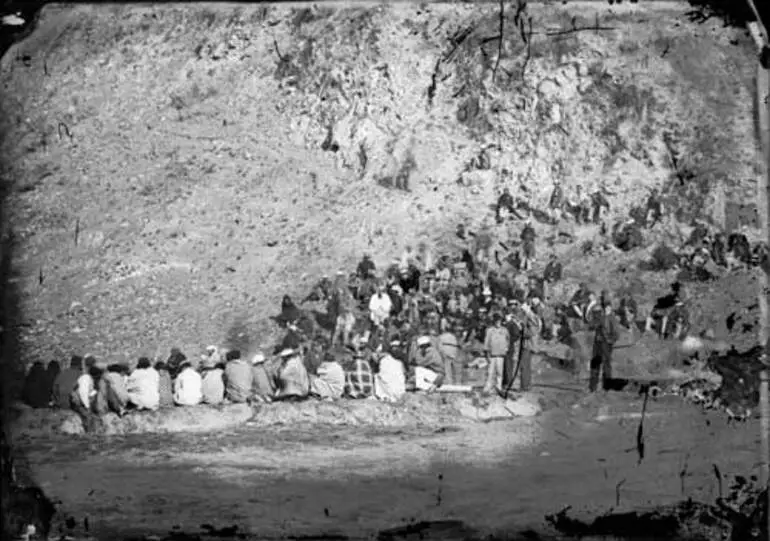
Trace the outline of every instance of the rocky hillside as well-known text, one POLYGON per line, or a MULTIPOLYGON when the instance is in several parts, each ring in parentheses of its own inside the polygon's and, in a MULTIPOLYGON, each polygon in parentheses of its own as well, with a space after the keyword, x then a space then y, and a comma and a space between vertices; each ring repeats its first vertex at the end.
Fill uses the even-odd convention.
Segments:
MULTIPOLYGON (((225 342, 250 350, 270 343, 276 331, 268 320, 284 293, 300 296, 319 275, 353 265, 365 249, 385 264, 407 244, 422 240, 444 243, 460 220, 481 224, 502 183, 543 205, 556 173, 568 187, 609 188, 615 215, 623 216, 655 186, 667 193, 683 224, 697 213, 721 223, 754 194, 758 158, 752 122, 753 46, 745 32, 722 27, 718 21, 690 22, 685 4, 667 2, 612 6, 593 3, 530 7, 519 16, 509 7, 504 20, 502 45, 497 5, 402 4, 358 7, 208 6, 46 6, 34 34, 11 49, 2 61, 2 153, 9 158, 1 177, 13 191, 8 204, 14 220, 15 276, 23 298, 19 322, 29 358, 89 352, 112 359, 163 354, 176 345, 193 354, 209 343, 225 342)), ((616 271, 599 256, 583 260, 572 272, 600 283, 616 271)))

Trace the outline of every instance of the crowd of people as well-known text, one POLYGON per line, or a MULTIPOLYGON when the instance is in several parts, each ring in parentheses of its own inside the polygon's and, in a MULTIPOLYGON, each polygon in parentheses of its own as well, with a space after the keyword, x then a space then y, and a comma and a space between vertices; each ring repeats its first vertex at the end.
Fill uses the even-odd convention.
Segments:
MULTIPOLYGON (((525 201, 514 201, 507 189, 500 197, 495 214, 499 223, 513 217, 511 238, 499 239, 487 227, 474 234, 461 224, 456 231, 461 244, 455 255, 435 256, 426 244, 411 248, 382 270, 367 253, 351 275, 341 271, 333 278, 324 275, 305 299, 297 304, 288 296, 283 297, 280 314, 273 318, 286 330, 284 338, 269 355, 259 352, 246 360, 238 349, 226 351, 212 345, 194 363, 176 348, 164 362, 141 357, 134 368, 118 363, 105 366, 92 356, 74 356, 63 370, 57 361, 33 363, 25 382, 24 399, 30 406, 72 409, 85 417, 202 404, 267 402, 313 398, 326 400, 371 398, 396 403, 407 391, 469 391, 468 370, 487 368, 482 393, 507 397, 518 380, 518 392, 528 392, 532 384, 532 357, 539 341, 560 342, 576 349, 576 331, 592 330, 592 350, 587 360, 590 367, 589 391, 596 391, 601 381, 606 390, 612 377, 612 351, 623 327, 633 333, 657 332, 665 338, 682 338, 689 330, 688 298, 681 283, 673 284, 671 294, 660 298, 649 314, 641 314, 637 300, 628 292, 595 291, 583 282, 566 303, 558 303, 549 290, 562 279, 563 265, 554 254, 538 260, 537 235, 532 219, 548 222, 563 220, 601 224, 609 203, 602 192, 566 199, 558 182, 544 212, 525 201)), ((633 239, 662 218, 663 208, 654 191, 641 212, 614 227, 613 238, 633 239)), ((745 244, 735 241, 725 244, 727 252, 745 254, 745 244)), ((692 242, 705 242, 696 229, 692 242)))

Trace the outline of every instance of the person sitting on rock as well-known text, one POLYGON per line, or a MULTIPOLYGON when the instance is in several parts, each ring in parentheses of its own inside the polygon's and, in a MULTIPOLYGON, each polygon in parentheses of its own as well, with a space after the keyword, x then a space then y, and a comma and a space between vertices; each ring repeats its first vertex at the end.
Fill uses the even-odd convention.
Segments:
POLYGON ((181 352, 182 351, 175 347, 171 349, 169 357, 166 362, 167 369, 172 379, 172 380, 178 375, 180 368, 181 364, 187 360, 186 356, 181 352))
POLYGON ((445 376, 444 364, 440 354, 434 346, 430 337, 426 335, 421 335, 416 342, 417 348, 414 358, 414 385, 417 390, 433 391, 439 388, 443 383, 445 376))
POLYGON ((184 362, 180 367, 180 371, 173 383, 174 401, 177 406, 194 406, 200 404, 202 400, 202 380, 201 376, 192 366, 190 362, 184 362))
POLYGON ((84 358, 85 370, 80 374, 75 387, 71 395, 71 408, 80 415, 87 417, 86 413, 94 411, 95 400, 97 393, 95 376, 98 376, 98 371, 94 369, 96 363, 92 356, 86 355, 84 358))
POLYGON ((645 331, 648 332, 652 331, 655 323, 660 322, 660 334, 663 335, 668 325, 668 321, 670 313, 673 308, 683 298, 683 290, 679 282, 675 282, 671 287, 671 292, 663 297, 658 298, 651 312, 646 321, 645 331))
POLYGON ((263 353, 256 353, 252 360, 252 372, 253 378, 252 397, 255 401, 264 403, 272 401, 276 393, 277 388, 276 383, 277 379, 277 375, 272 373, 267 365, 267 359, 263 353))
POLYGON ((342 366, 332 353, 327 352, 323 360, 317 368, 316 373, 309 376, 310 380, 310 395, 325 400, 335 400, 341 398, 345 389, 345 372, 342 366))
POLYGON ((610 210, 610 205, 609 201, 602 190, 597 190, 590 195, 591 217, 591 222, 594 224, 600 224, 602 220, 602 211, 609 212, 610 210))
POLYGON ((400 341, 396 340, 391 342, 390 347, 388 351, 381 351, 376 354, 377 364, 377 371, 374 377, 374 396, 379 400, 392 403, 396 402, 402 398, 406 392, 406 378, 403 362, 393 354, 397 353, 400 345, 400 341))
POLYGON ((35 361, 26 376, 24 383, 22 397, 24 402, 33 408, 46 408, 50 404, 52 389, 48 389, 48 379, 45 365, 40 361, 35 361))
POLYGON ((294 303, 289 295, 284 295, 281 304, 281 313, 276 319, 280 325, 285 327, 290 324, 296 324, 300 317, 300 310, 294 303))
POLYGON ((300 304, 304 304, 308 302, 327 302, 331 294, 332 288, 331 280, 328 275, 324 274, 318 282, 314 286, 306 297, 302 299, 300 304))
POLYGON ((557 282, 562 279, 563 269, 562 263, 558 261, 556 254, 551 254, 548 262, 543 273, 543 277, 545 281, 552 284, 557 282))
POLYGON ((147 357, 141 357, 138 361, 136 367, 127 379, 127 390, 129 398, 129 402, 139 410, 157 410, 159 407, 160 395, 160 381, 158 372, 151 366, 150 361, 147 357))
POLYGON ((357 268, 357 274, 361 279, 365 279, 376 272, 376 265, 372 260, 370 254, 367 253, 363 255, 362 260, 358 263, 357 268))
POLYGON ((63 409, 70 409, 70 396, 77 383, 77 381, 83 371, 83 360, 81 356, 73 355, 70 360, 69 367, 62 370, 54 381, 53 396, 54 406, 63 409))
POLYGON ((280 353, 281 363, 278 369, 278 388, 274 397, 275 401, 299 401, 307 398, 310 390, 310 380, 305 366, 298 352, 292 349, 285 349, 280 353))
POLYGON ((360 345, 353 354, 353 359, 346 364, 345 371, 345 376, 346 380, 344 393, 346 397, 354 399, 368 398, 373 395, 373 371, 370 363, 367 358, 369 353, 368 348, 364 345, 360 345))
POLYGON ((747 226, 743 226, 742 230, 743 231, 731 234, 728 238, 728 252, 731 252, 734 257, 740 262, 746 265, 751 265, 751 247, 746 234, 747 226))
POLYGON ((127 368, 123 365, 115 363, 108 366, 106 372, 101 379, 102 386, 99 391, 105 394, 106 402, 109 410, 117 414, 122 417, 126 412, 129 402, 129 398, 126 381, 127 377, 127 368))
POLYGON ((642 247, 644 239, 641 230, 635 220, 629 219, 617 228, 613 235, 613 241, 615 246, 625 252, 642 247))
POLYGON ((584 319, 584 309, 588 303, 590 298, 591 292, 588 286, 585 282, 581 282, 578 289, 572 297, 569 303, 572 312, 572 316, 580 319, 584 319))
POLYGON ((252 367, 242 358, 239 350, 231 350, 226 355, 226 361, 224 373, 225 391, 225 396, 230 402, 237 403, 246 403, 249 399, 251 395, 253 384, 253 374, 252 367))
POLYGON ((508 213, 512 214, 515 213, 514 202, 513 196, 511 194, 509 188, 506 187, 498 199, 495 209, 496 222, 503 223, 504 217, 502 211, 504 210, 508 213))
POLYGON ((212 356, 203 361, 201 369, 201 386, 202 398, 201 403, 209 405, 218 405, 223 403, 225 398, 224 369, 225 365, 218 357, 212 356))
POLYGON ((159 361, 154 366, 155 370, 158 374, 158 402, 159 408, 166 408, 174 406, 173 395, 173 381, 171 375, 165 362, 159 361))

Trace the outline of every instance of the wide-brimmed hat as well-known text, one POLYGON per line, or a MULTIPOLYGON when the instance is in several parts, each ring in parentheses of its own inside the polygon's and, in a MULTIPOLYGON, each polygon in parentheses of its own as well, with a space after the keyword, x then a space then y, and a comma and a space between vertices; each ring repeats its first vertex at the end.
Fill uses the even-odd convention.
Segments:
POLYGON ((295 351, 294 349, 290 348, 284 348, 279 354, 280 357, 285 358, 294 355, 295 351))
POLYGON ((427 336, 423 335, 424 336, 419 337, 417 341, 417 345, 419 346, 423 346, 428 345, 431 343, 431 339, 427 336))
POLYGON ((265 355, 261 353, 256 353, 252 360, 252 364, 255 365, 263 363, 267 360, 266 359, 265 355))

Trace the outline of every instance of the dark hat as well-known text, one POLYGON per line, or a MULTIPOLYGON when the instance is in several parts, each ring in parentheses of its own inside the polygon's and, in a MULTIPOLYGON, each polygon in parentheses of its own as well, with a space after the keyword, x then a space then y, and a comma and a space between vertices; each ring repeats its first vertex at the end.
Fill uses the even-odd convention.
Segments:
POLYGON ((226 353, 226 360, 229 361, 233 360, 237 360, 241 358, 241 353, 239 350, 235 349, 231 350, 226 353))

